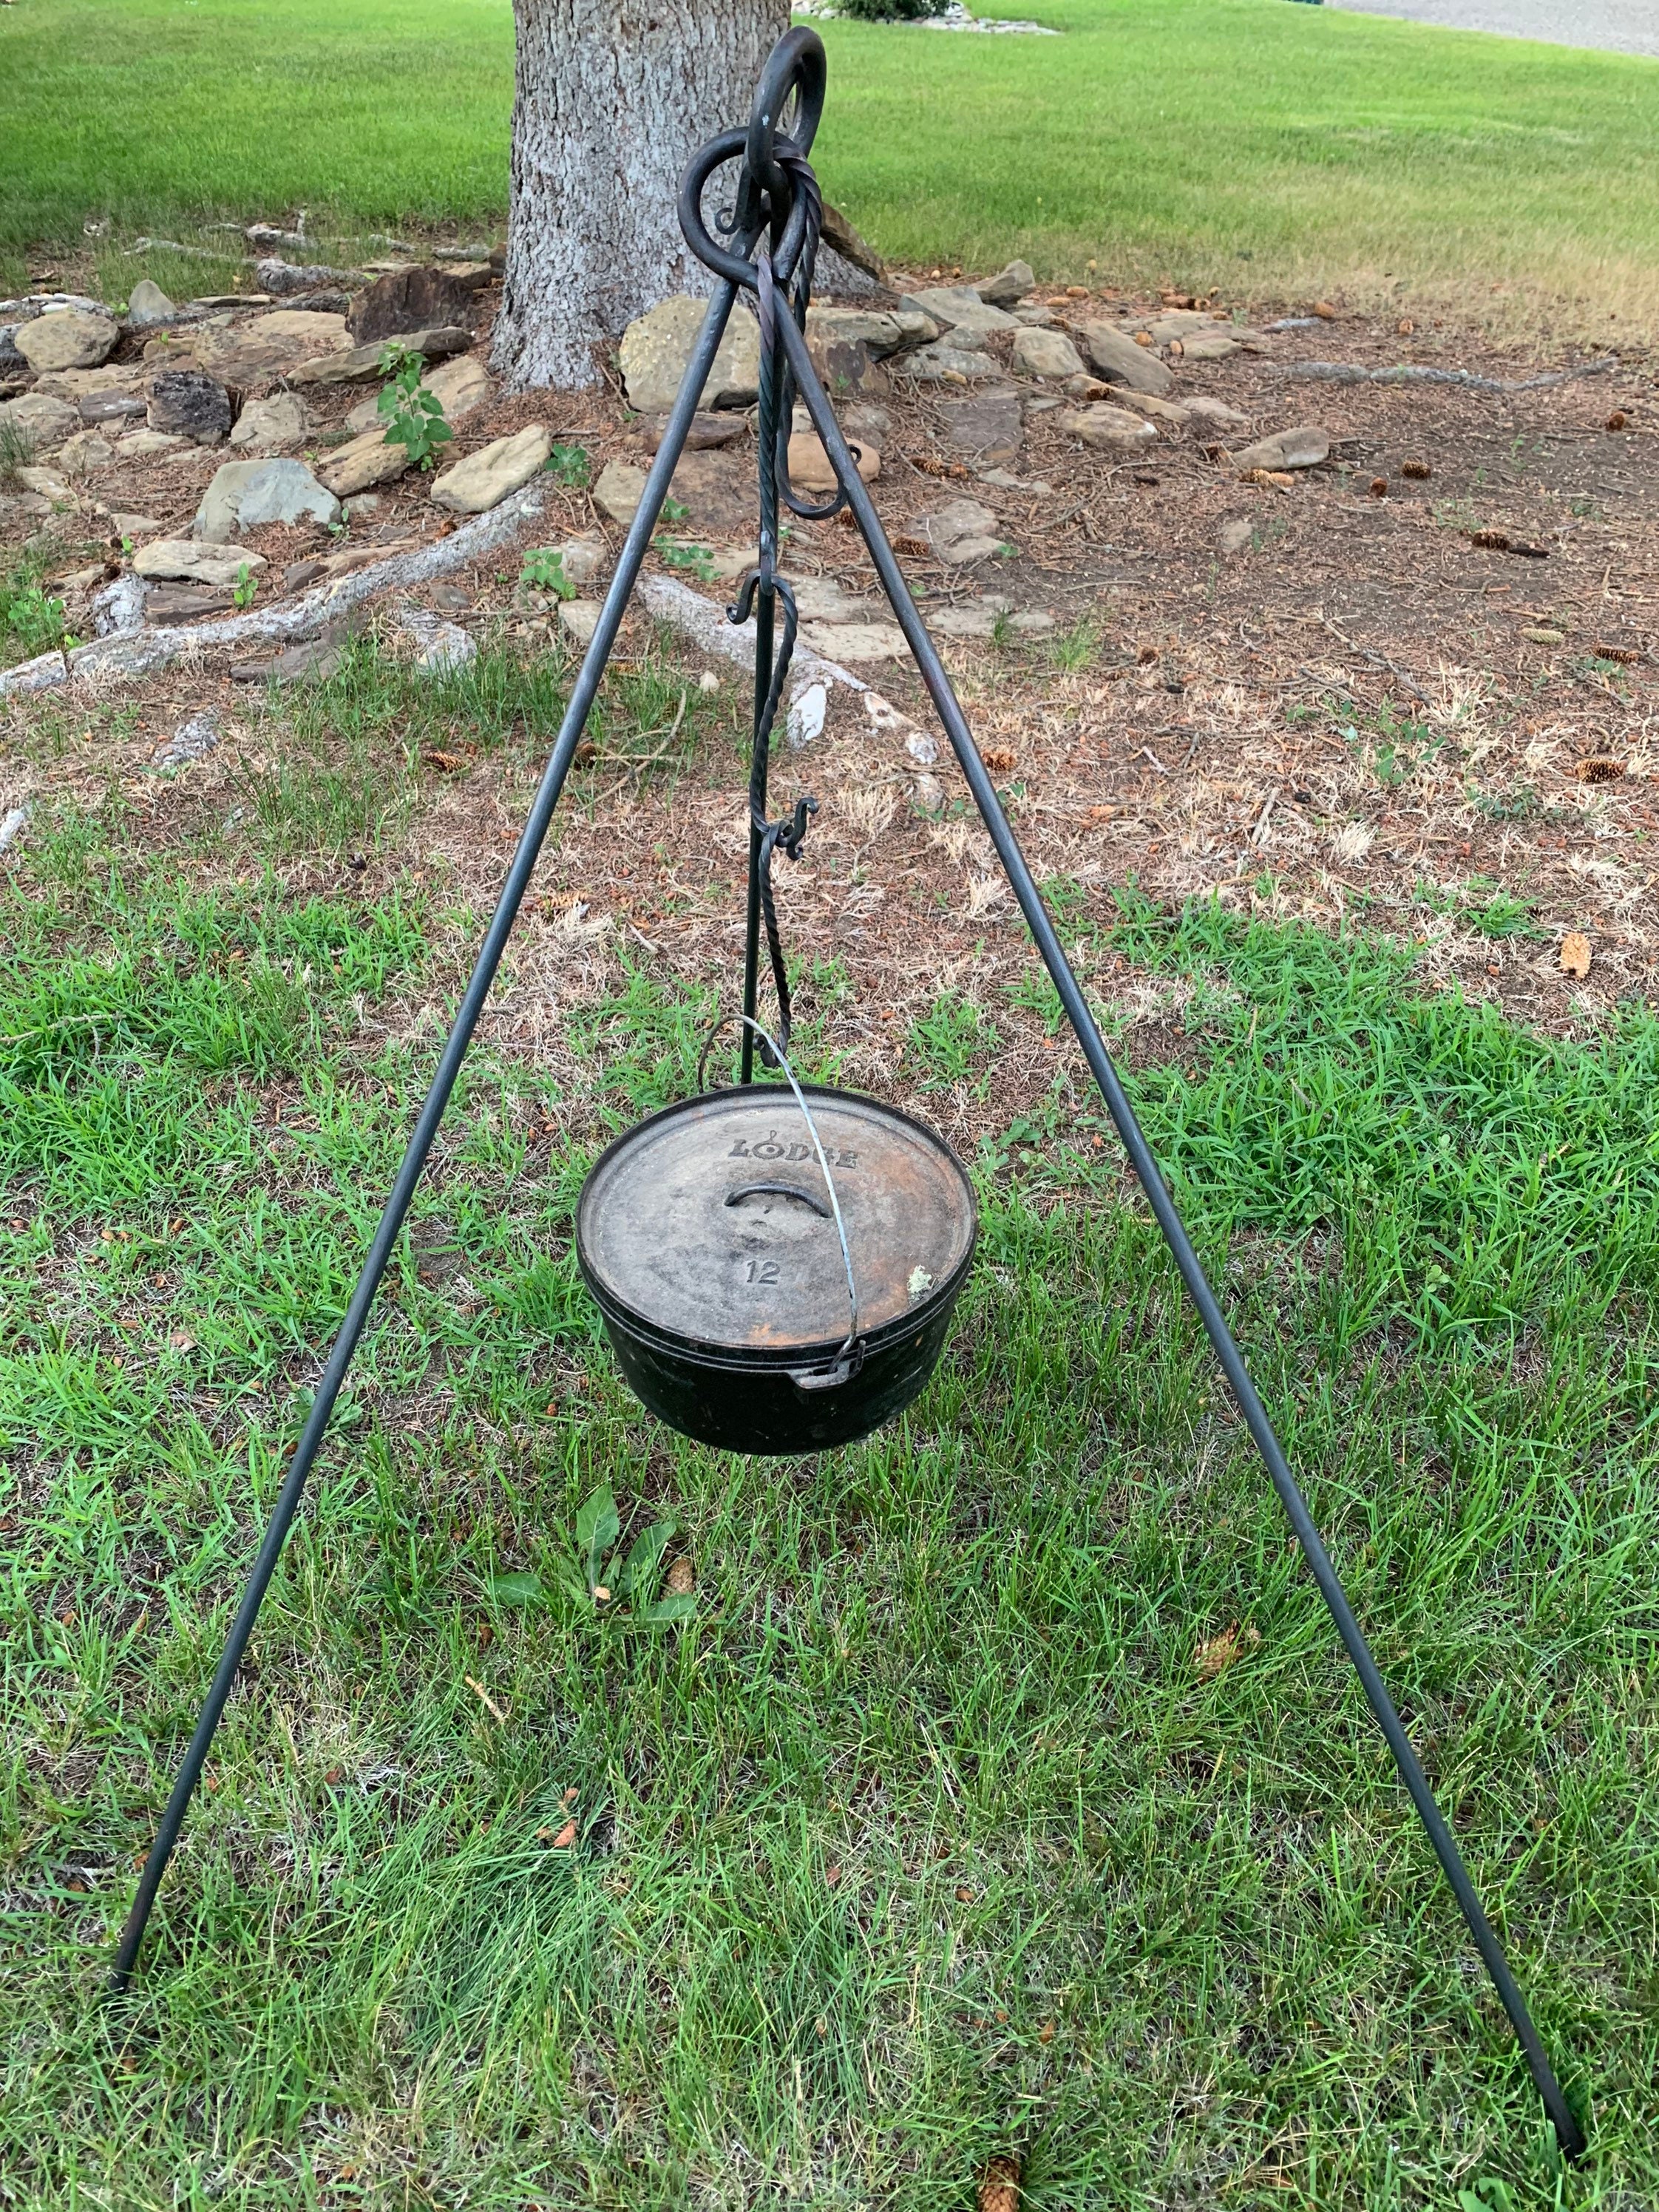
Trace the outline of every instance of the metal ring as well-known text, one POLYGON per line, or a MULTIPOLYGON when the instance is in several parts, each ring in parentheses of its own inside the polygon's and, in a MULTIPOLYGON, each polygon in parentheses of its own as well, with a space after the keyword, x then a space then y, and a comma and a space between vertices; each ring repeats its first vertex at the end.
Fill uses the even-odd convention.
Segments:
POLYGON ((799 264, 806 237, 808 210, 778 155, 780 143, 803 161, 809 154, 824 106, 828 59, 817 33, 798 26, 774 47, 760 78, 747 129, 720 133, 694 154, 682 178, 678 210, 682 231, 696 256, 716 273, 753 292, 757 282, 749 253, 763 230, 771 228, 774 271, 778 283, 787 286, 799 264), (744 159, 730 230, 742 248, 737 253, 716 243, 702 217, 702 198, 708 180, 716 169, 740 155, 744 159), (782 126, 792 94, 795 104, 786 131, 782 126))

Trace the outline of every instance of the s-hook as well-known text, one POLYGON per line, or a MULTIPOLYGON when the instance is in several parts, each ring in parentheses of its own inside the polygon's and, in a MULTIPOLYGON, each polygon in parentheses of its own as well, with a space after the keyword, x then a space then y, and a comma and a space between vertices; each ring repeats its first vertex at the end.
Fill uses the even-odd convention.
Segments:
POLYGON ((773 49, 760 81, 747 129, 720 133, 692 158, 679 198, 681 228, 693 250, 718 279, 551 754, 434 1077, 313 1402, 157 1833, 117 1951, 112 1986, 125 1985, 212 1737, 533 871, 738 289, 755 295, 764 334, 760 564, 745 596, 753 596, 757 630, 744 1078, 748 1080, 762 917, 762 842, 773 827, 765 817, 764 755, 793 641, 793 602, 776 573, 776 512, 780 495, 795 509, 785 458, 792 389, 799 389, 1069 1021, 1342 1640, 1386 1743, 1512 2025, 1564 2154, 1576 2159, 1584 2140, 1106 1048, 836 421, 805 343, 806 313, 821 204, 808 158, 825 99, 825 53, 815 33, 792 29, 773 49), (704 190, 716 170, 742 161, 731 213, 716 224, 727 243, 715 240, 702 211, 704 190), (775 657, 773 619, 781 598, 787 609, 784 650, 775 657))

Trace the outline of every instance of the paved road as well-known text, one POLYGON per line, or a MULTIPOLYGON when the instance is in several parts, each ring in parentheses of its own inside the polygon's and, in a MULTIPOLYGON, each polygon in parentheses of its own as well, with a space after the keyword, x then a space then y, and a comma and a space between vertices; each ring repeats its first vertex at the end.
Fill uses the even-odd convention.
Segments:
POLYGON ((1326 0, 1326 3, 1354 11, 1385 15, 1427 23, 1583 47, 1612 50, 1659 58, 1659 0, 1326 0))

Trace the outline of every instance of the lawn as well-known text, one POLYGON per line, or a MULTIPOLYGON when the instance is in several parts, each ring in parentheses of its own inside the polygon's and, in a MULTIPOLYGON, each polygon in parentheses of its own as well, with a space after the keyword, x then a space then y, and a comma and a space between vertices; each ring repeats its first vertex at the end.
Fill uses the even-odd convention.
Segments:
MULTIPOLYGON (((1103 278, 1221 286, 1230 298, 1339 290, 1370 301, 1407 291, 1449 301, 1467 316, 1604 338, 1659 334, 1659 64, 1253 0, 1032 0, 1062 39, 977 39, 830 21, 831 100, 820 150, 825 185, 888 255, 908 263, 988 265, 1020 252, 1046 276, 1076 277, 1095 259, 1103 278)), ((24 282, 26 254, 82 250, 86 221, 112 223, 97 245, 100 282, 117 299, 145 268, 173 286, 222 280, 224 268, 122 250, 141 233, 224 246, 202 223, 307 209, 319 234, 431 226, 494 230, 505 216, 513 31, 507 0, 276 0, 255 10, 232 0, 25 0, 0 15, 0 135, 8 171, 0 222, 0 287, 24 282)))
MULTIPOLYGON (((902 1425, 843 1454, 745 1463, 653 1427, 623 1389, 579 1288, 569 1218, 585 1164, 610 1131, 686 1088, 720 979, 669 975, 620 940, 527 1055, 486 1037, 418 1202, 242 1685, 232 1699, 126 2013, 97 2006, 103 1971, 156 1809, 229 1617, 239 1580, 432 1062, 477 921, 432 855, 434 748, 464 734, 519 789, 545 751, 566 672, 488 647, 468 671, 416 678, 362 642, 327 684, 247 709, 258 726, 234 807, 103 799, 45 809, 0 872, 0 1528, 6 1535, 0 2202, 18 2206, 962 2206, 988 2155, 1024 2157, 1028 2203, 1060 2208, 1636 2206, 1659 2195, 1653 1558, 1659 1540, 1652 1299, 1659 1270, 1658 1022, 1638 1005, 1589 1042, 1542 1041, 1413 975, 1414 948, 1054 884, 1070 943, 1114 1036, 1127 991, 1156 994, 1170 1041, 1133 1089, 1571 2094, 1589 2119, 1587 2166, 1560 2171, 1524 2069, 1143 1206, 1068 1052, 1043 1097, 975 1159, 982 1249, 939 1376, 902 1425), (583 1500, 613 1489, 626 1534, 671 1517, 696 1603, 665 1631, 603 1618, 562 1589, 557 1566, 583 1500)), ((1055 1014, 1036 970, 992 1000, 947 990, 893 1043, 890 1089, 927 1112, 983 1094, 1003 1051, 1037 1052, 1055 1014)), ((738 695, 694 692, 677 758, 653 774, 737 788, 738 695)), ((802 970, 802 1056, 833 1074, 850 1006, 840 964, 802 970)), ((612 684, 602 751, 659 728, 670 670, 638 663, 612 684)), ((120 704, 36 711, 25 741, 50 757, 120 704)))

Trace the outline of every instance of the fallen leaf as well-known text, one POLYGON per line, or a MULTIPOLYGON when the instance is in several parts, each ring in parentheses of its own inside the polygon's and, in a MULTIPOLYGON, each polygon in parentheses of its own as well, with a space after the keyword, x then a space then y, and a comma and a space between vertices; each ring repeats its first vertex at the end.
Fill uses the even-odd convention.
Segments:
POLYGON ((1567 933, 1562 942, 1559 952, 1559 963, 1564 973, 1577 980, 1584 980, 1589 973, 1592 956, 1589 938, 1580 930, 1567 933))
POLYGON ((1618 780, 1625 774, 1625 763, 1611 757, 1596 756, 1581 759, 1575 766, 1574 774, 1579 781, 1589 784, 1599 784, 1618 780))
POLYGON ((1056 2032, 1054 2023, 1051 2021, 1044 2022, 1039 2031, 1038 2039, 1040 2044, 1046 2045, 1053 2041, 1056 2032))
POLYGON ((611 1597, 611 1591, 607 1586, 595 1584, 592 1594, 596 1602, 601 1604, 610 1603, 611 1597))
POLYGON ((196 1340, 184 1330, 173 1330, 169 1336, 169 1344, 173 1349, 186 1352, 195 1347, 196 1340))
POLYGON ((842 1869, 839 1864, 833 1864, 827 1869, 825 1875, 826 1886, 832 1887, 837 1887, 842 1878, 842 1869))
POLYGON ((1252 468, 1241 472, 1238 481, 1244 483, 1257 484, 1288 491, 1295 480, 1289 472, 1271 471, 1261 468, 1252 468))
POLYGON ((975 1893, 971 1887, 964 1885, 958 1885, 954 1892, 957 1902, 967 1905, 974 1901, 975 1893))
POLYGON ((1370 494, 1372 497, 1380 498, 1386 496, 1388 489, 1388 478, 1379 476, 1371 480, 1369 488, 1370 494))
POLYGON ((1415 333, 1415 322, 1410 318, 1402 318, 1396 324, 1396 334, 1409 337, 1415 333))
POLYGON ((1085 818, 1091 822, 1105 822, 1113 818, 1117 811, 1115 806, 1109 805, 1091 805, 1086 811, 1085 818))
POLYGON ((566 1820, 552 1838, 552 1848, 561 1850, 568 1848, 575 1842, 577 1835, 577 1823, 574 1817, 566 1820))
POLYGON ((1322 320, 1333 320, 1337 319, 1338 313, 1337 308, 1328 301, 1319 301, 1313 303, 1312 312, 1315 316, 1322 320))
POLYGON ((679 1555, 670 1564, 665 1578, 665 1590, 667 1595, 680 1595, 690 1594, 696 1588, 695 1571, 688 1555, 679 1555))
POLYGON ((1248 1650, 1255 1649, 1261 1643, 1260 1632, 1249 1623, 1242 1627, 1236 1621, 1215 1638, 1199 1643, 1194 1654, 1194 1667, 1201 1680, 1215 1680, 1248 1650))
POLYGON ((1018 2158, 1006 2154, 990 2160, 979 2182, 976 2200, 976 2212, 1018 2212, 1020 2163, 1018 2158))
POLYGON ((1616 410, 1607 417, 1606 428, 1611 432, 1621 431, 1628 426, 1628 417, 1623 410, 1616 410))
POLYGON ((1152 345, 1152 341, 1148 332, 1141 331, 1134 334, 1134 343, 1140 347, 1150 349, 1152 345))

